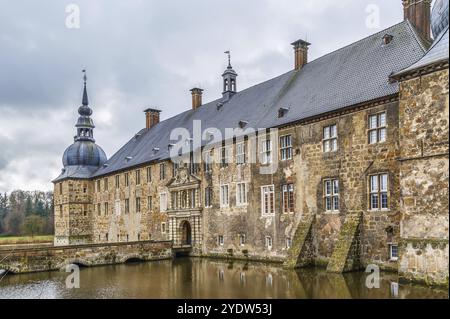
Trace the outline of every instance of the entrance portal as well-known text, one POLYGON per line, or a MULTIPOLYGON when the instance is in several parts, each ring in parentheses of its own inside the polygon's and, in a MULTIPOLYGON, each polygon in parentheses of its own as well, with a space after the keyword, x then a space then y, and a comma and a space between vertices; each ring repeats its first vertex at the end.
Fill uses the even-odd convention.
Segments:
POLYGON ((181 226, 181 242, 182 246, 189 246, 192 244, 191 229, 190 223, 188 221, 184 221, 181 226))

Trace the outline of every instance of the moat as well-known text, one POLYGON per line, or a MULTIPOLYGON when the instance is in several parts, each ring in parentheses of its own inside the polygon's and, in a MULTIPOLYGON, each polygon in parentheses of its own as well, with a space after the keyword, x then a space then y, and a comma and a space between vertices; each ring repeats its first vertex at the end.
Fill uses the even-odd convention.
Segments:
POLYGON ((256 263, 232 262, 208 259, 199 259, 181 258, 181 259, 141 263, 130 263, 112 266, 80 268, 80 289, 66 289, 66 277, 70 274, 60 271, 13 275, 6 275, 0 282, 0 299, 13 298, 128 298, 178 298, 182 299, 201 298, 237 298, 241 299, 262 298, 303 299, 352 298, 356 299, 395 298, 449 298, 448 290, 438 289, 415 285, 396 285, 397 275, 393 273, 381 273, 380 289, 368 289, 365 284, 367 273, 331 274, 319 269, 287 270, 279 266, 256 263))

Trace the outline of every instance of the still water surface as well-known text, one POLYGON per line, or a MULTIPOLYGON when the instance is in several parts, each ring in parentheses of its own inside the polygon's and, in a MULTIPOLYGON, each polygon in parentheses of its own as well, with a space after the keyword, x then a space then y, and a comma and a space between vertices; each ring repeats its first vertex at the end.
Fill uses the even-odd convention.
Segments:
POLYGON ((449 298, 448 291, 413 285, 391 285, 397 281, 396 274, 382 273, 381 285, 379 289, 367 289, 365 285, 366 273, 339 274, 329 274, 322 270, 310 269, 296 271, 283 269, 279 266, 253 263, 219 261, 207 259, 182 259, 143 263, 135 263, 101 267, 81 268, 79 289, 66 289, 65 281, 68 274, 62 271, 5 276, 0 283, 0 299, 10 298, 171 298, 189 299, 194 298, 238 298, 242 299, 255 298, 281 298, 285 299, 326 298, 449 298))

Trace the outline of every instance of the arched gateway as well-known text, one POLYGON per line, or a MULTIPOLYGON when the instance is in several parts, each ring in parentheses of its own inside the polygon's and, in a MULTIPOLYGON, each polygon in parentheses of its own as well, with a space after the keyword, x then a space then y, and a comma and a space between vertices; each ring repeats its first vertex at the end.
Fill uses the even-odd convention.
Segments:
POLYGON ((183 221, 181 224, 181 245, 184 246, 191 246, 192 244, 192 236, 190 223, 187 221, 183 221))

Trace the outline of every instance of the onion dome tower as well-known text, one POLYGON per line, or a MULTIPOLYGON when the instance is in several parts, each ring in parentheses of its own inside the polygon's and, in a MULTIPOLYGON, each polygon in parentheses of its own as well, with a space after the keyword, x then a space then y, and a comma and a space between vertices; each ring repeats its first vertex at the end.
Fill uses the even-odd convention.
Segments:
POLYGON ((434 39, 439 36, 441 32, 447 28, 449 24, 449 0, 438 0, 434 3, 431 15, 431 26, 434 39))
POLYGON ((64 168, 71 166, 78 166, 101 167, 107 160, 106 154, 95 142, 93 131, 95 127, 93 121, 90 116, 93 114, 92 110, 89 105, 86 83, 87 79, 85 71, 83 69, 84 77, 84 86, 82 104, 78 109, 79 117, 75 126, 77 130, 77 134, 74 138, 74 143, 65 150, 63 157, 63 162, 64 168))

